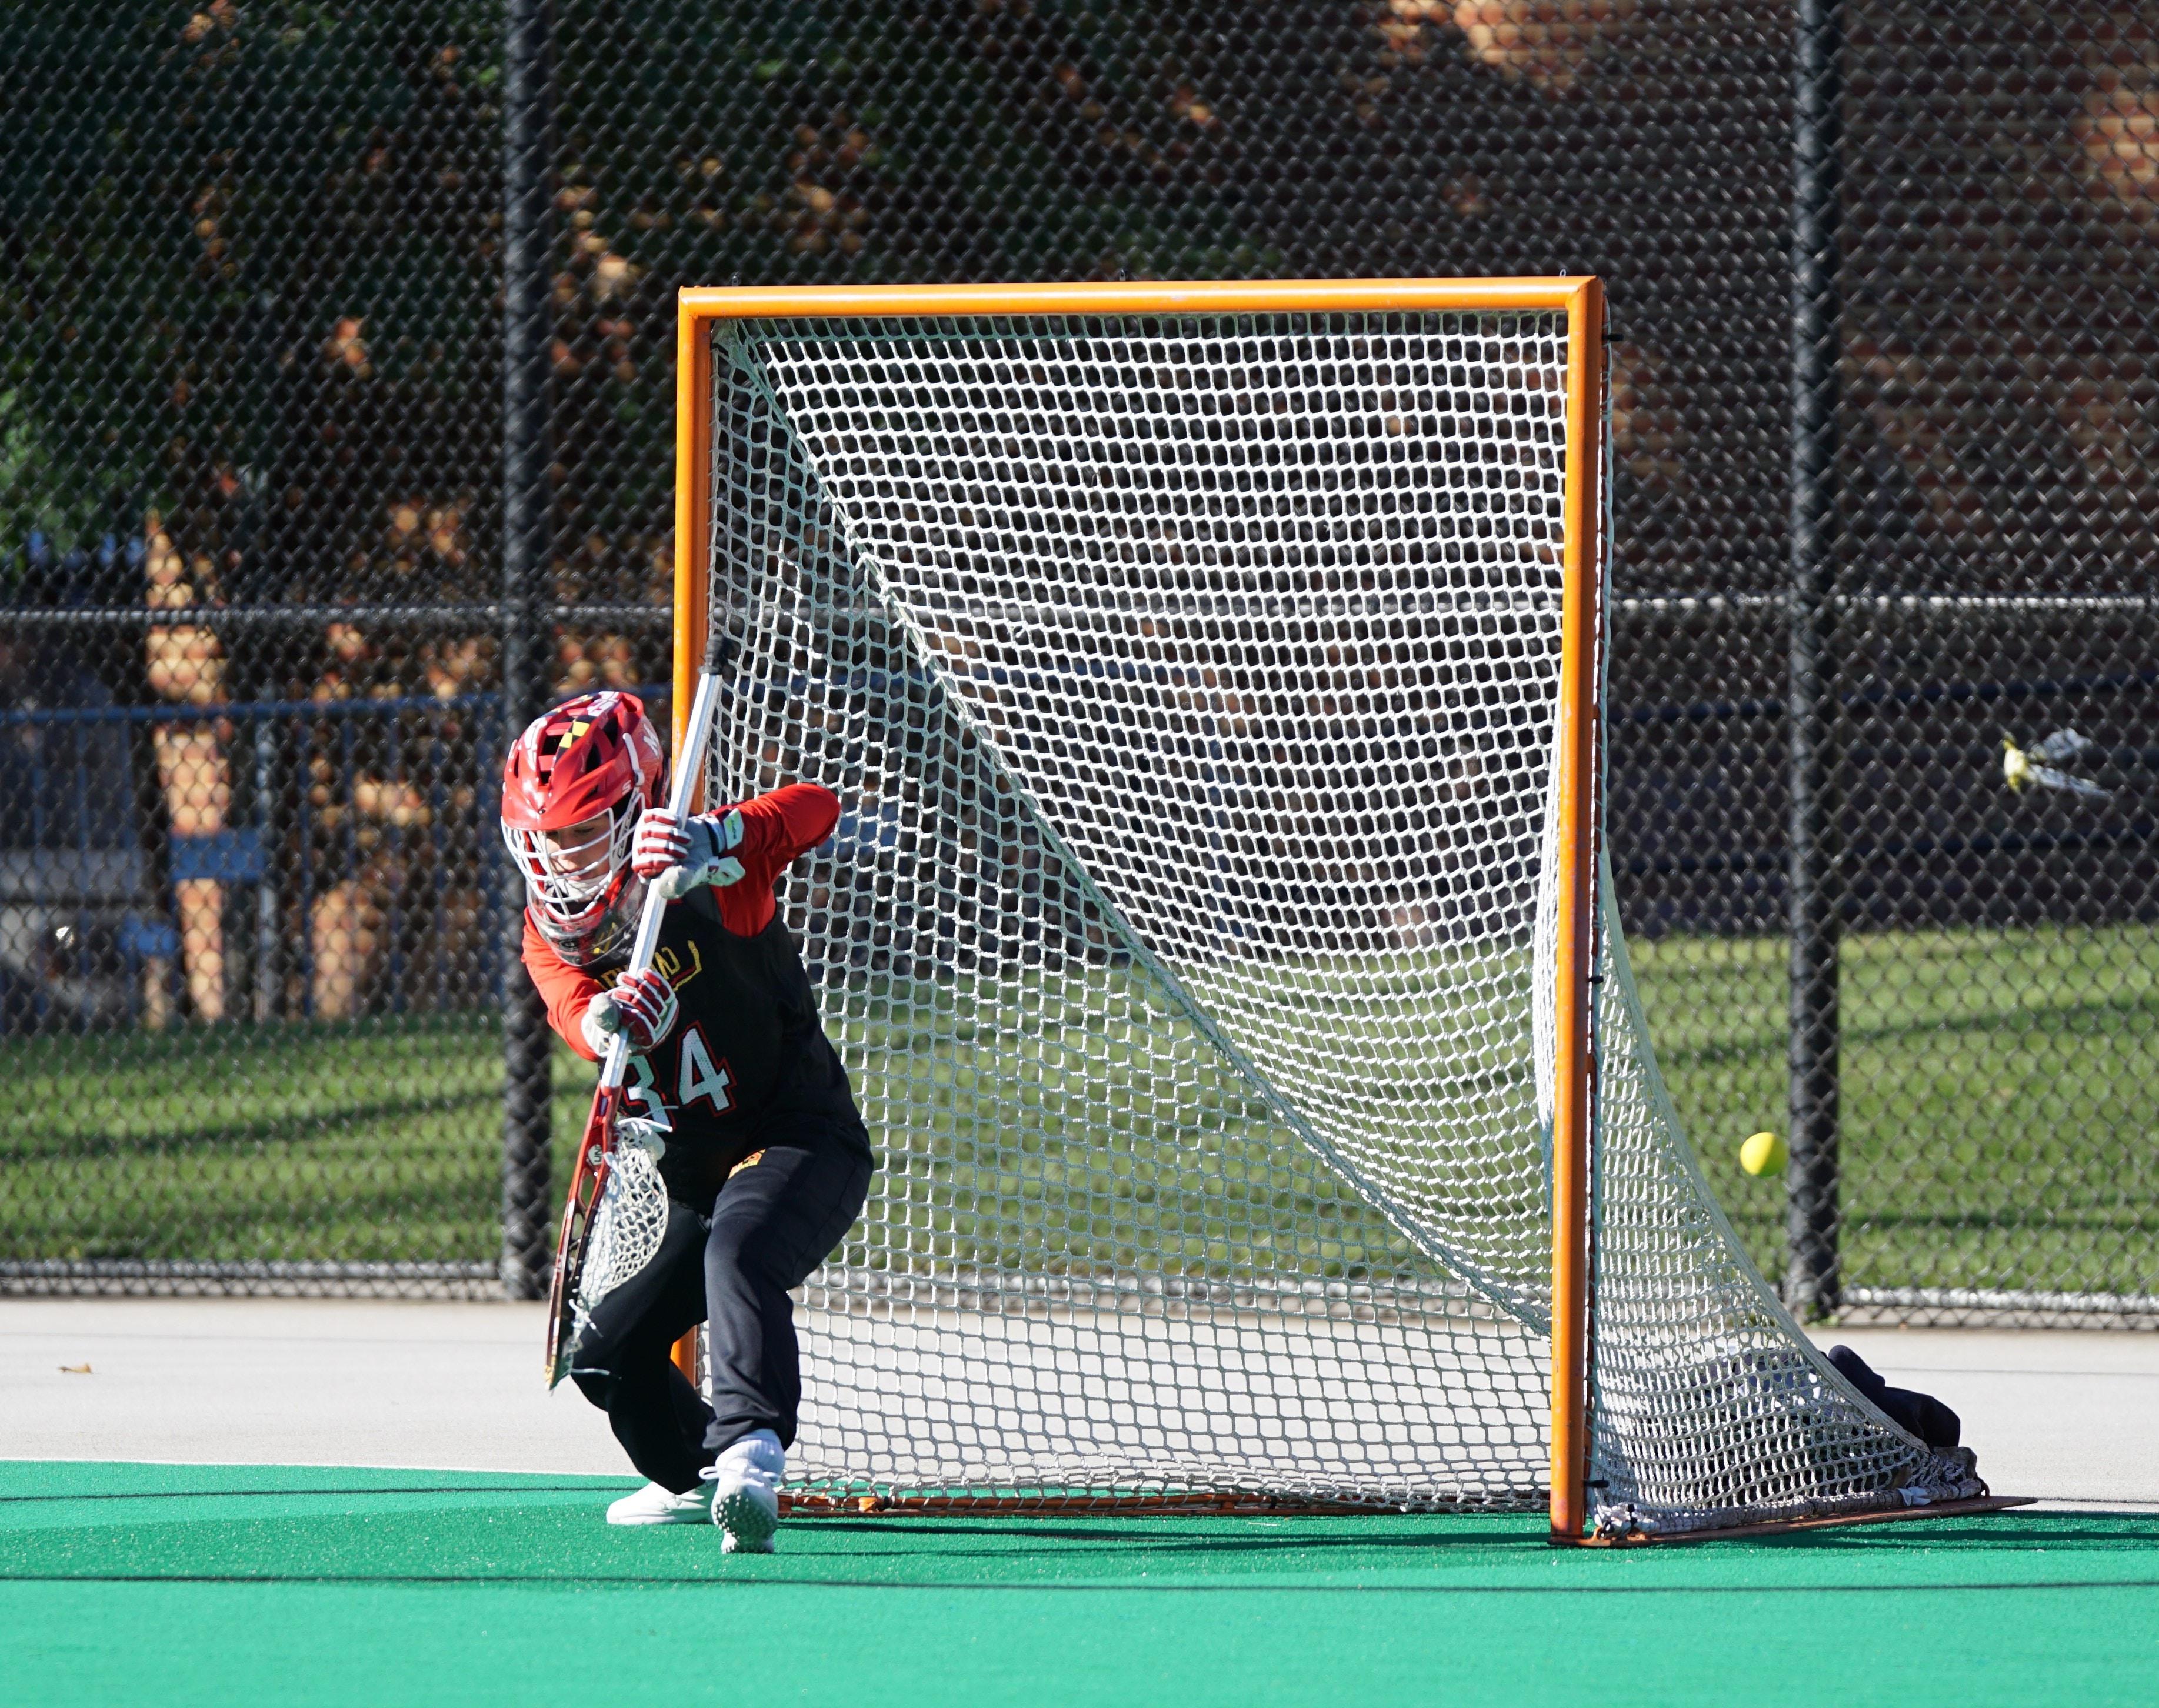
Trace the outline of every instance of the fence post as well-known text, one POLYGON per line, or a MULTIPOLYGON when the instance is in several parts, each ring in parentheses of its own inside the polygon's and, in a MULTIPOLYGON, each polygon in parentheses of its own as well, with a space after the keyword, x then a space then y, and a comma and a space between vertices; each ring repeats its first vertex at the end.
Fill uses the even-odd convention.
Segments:
MULTIPOLYGON (((546 702, 551 652, 547 581, 550 572, 551 456, 548 427, 551 107, 548 0, 507 0, 504 52, 504 574, 501 644, 505 750, 546 702)), ((518 963, 523 903, 522 878, 504 861, 500 920, 505 946, 502 1280, 512 1297, 541 1297, 549 1281, 551 1044, 542 1003, 518 963)))
POLYGON ((1827 1315, 1839 1302, 1840 896, 1838 893, 1839 810, 1835 796, 1835 562, 1839 529, 1838 453, 1842 0, 1798 0, 1794 133, 1792 486, 1789 634, 1789 1161, 1787 1181, 1787 1302, 1801 1317, 1827 1315))

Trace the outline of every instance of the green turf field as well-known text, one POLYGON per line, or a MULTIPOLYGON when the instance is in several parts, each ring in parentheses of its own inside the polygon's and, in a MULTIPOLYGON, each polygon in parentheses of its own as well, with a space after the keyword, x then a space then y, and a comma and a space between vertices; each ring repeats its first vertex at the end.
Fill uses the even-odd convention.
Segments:
POLYGON ((1894 1704, 1896 1708, 2151 1703, 2159 1648, 2159 1518, 2022 1512, 1628 1552, 1550 1550, 1537 1518, 864 1519, 790 1523, 774 1557, 723 1556, 708 1529, 608 1529, 600 1513, 620 1481, 473 1473, 0 1462, 0 1705, 322 1705, 735 1702, 873 1705, 1408 1703, 1894 1704))
MULTIPOLYGON (((0 1059, 18 1114, 0 1126, 0 1257, 492 1261, 497 1247, 499 1079, 492 1016, 321 1027, 4 1040, 0 1059)), ((2159 965, 2146 928, 1856 937, 1846 945, 1845 986, 1846 1276, 1854 1284, 2159 1291, 2159 1159, 2142 1138, 2159 1087, 2159 965)), ((1776 1269, 1782 1188, 1740 1174, 1733 1154, 1747 1131, 1784 1125, 1784 947, 1780 942, 1674 939, 1633 949, 1653 1036, 1675 1099, 1727 1209, 1768 1268, 1776 1269)), ((1061 1245, 1075 1265, 1116 1260, 1121 1209, 1147 1190, 1145 1131, 1092 1134, 1045 1104, 1041 1164, 1023 1216, 997 1235, 1061 1245), (1102 1141, 1131 1158, 1121 1183, 1063 1165, 1072 1147, 1102 1141)), ((926 1013, 913 1029, 879 1027, 876 1048, 905 1050, 922 1068, 922 1095, 949 1102, 971 1073, 965 1016, 926 1013)), ((1299 1259, 1351 1270, 1378 1260, 1395 1243, 1319 1183, 1340 1237, 1299 1259)), ((1248 1200, 1274 1187, 1250 1148, 1260 1112, 1221 1102, 1217 1145, 1249 1183, 1248 1200)), ((557 1157, 564 1161, 582 1115, 591 1069, 558 1054, 557 1157)), ((955 1239, 986 1221, 956 1198, 950 1206, 955 1239)), ((963 1168, 969 1144, 959 1119, 941 1168, 963 1168)), ((1214 1233, 1191 1229, 1189 1260, 1204 1265, 1214 1233)))

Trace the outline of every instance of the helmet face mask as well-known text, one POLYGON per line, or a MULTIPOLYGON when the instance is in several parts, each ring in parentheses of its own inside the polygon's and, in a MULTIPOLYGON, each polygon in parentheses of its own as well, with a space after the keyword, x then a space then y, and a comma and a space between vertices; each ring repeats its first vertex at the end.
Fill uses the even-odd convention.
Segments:
POLYGON ((558 831, 536 831, 505 824, 505 838, 525 877, 529 903, 538 920, 572 934, 588 929, 617 898, 642 807, 634 799, 626 799, 605 813, 558 831))
POLYGON ((593 968, 627 956, 645 893, 645 882, 630 873, 595 906, 574 917, 565 917, 534 903, 528 912, 536 929, 567 964, 581 968, 593 968))
POLYGON ((641 885, 629 872, 630 848, 639 818, 658 799, 662 763, 658 737, 636 696, 610 691, 575 698, 534 722, 515 743, 505 765, 502 835, 526 882, 530 916, 544 937, 575 965, 592 965, 626 943, 641 885))

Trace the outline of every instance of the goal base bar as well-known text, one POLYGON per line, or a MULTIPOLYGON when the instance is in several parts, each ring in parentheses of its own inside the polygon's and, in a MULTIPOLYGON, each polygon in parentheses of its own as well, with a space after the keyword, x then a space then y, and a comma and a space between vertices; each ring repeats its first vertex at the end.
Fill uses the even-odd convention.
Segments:
POLYGON ((2037 1504, 2037 1498, 1986 1496, 1928 1505, 1768 1520, 1730 1527, 1656 1535, 1636 1534, 1617 1538, 1551 1534, 1551 1545, 1560 1547, 1625 1548, 1760 1538, 1827 1527, 1962 1516, 1996 1512, 2037 1504))
MULTIPOLYGON (((895 1497, 782 1491, 779 1507, 783 1519, 1052 1516, 1139 1517, 1188 1516, 1347 1517, 1401 1515, 1400 1507, 1344 1501, 1319 1501, 1242 1493, 1154 1494, 1100 1494, 976 1496, 941 1494, 895 1497)), ((1487 1507, 1430 1510, 1489 1511, 1487 1507)))

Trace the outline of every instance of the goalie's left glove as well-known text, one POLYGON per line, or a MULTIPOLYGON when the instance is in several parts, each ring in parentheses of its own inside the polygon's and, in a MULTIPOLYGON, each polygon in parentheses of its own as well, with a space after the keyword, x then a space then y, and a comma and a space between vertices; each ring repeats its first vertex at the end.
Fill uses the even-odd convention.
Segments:
POLYGON ((666 900, 678 899, 699 886, 727 887, 740 880, 746 872, 742 861, 733 855, 743 840, 743 817, 738 808, 721 815, 679 818, 660 809, 650 809, 640 816, 632 847, 632 869, 666 900))
POLYGON ((679 1007, 673 986, 665 975, 652 968, 644 971, 624 976, 613 988, 598 994, 585 1010, 582 1025, 585 1039, 596 1055, 603 1056, 610 1042, 619 1033, 624 1035, 633 1053, 646 1053, 673 1028, 679 1007))

